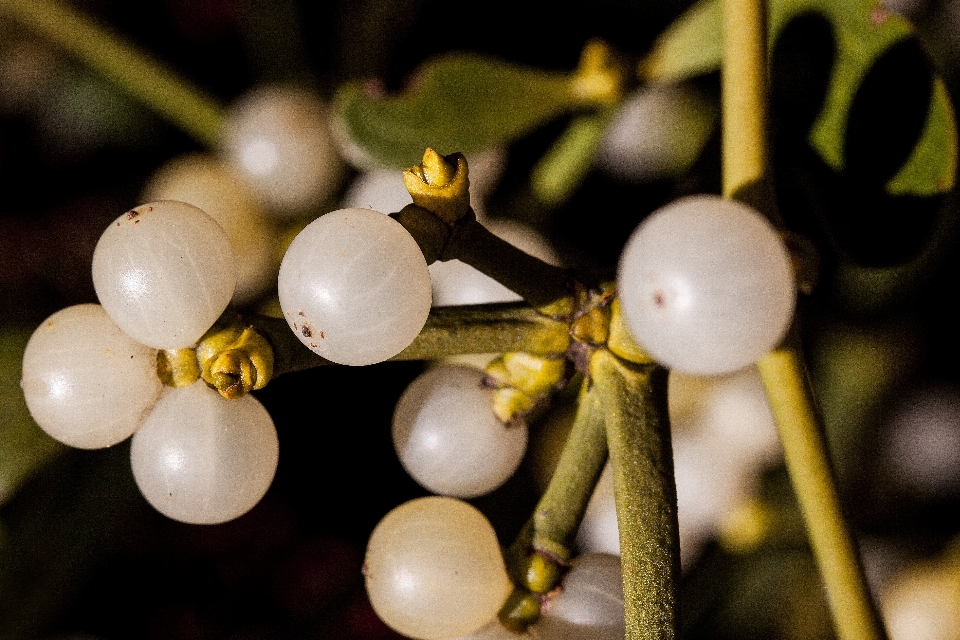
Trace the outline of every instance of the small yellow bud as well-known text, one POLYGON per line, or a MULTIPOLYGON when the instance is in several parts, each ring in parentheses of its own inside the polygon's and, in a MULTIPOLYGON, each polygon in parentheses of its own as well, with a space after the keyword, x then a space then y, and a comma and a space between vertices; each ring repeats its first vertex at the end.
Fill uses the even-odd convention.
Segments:
POLYGON ((523 391, 532 396, 539 396, 553 391, 564 375, 566 363, 562 357, 543 357, 521 352, 503 353, 502 360, 506 369, 509 373, 509 384, 523 391))
POLYGON ((547 593, 554 589, 560 580, 561 567, 555 562, 538 553, 534 553, 525 560, 524 584, 527 588, 534 593, 540 594, 547 593))
POLYGON ((509 423, 518 417, 532 410, 536 403, 534 399, 522 391, 511 386, 493 390, 493 412, 503 423, 509 423))
POLYGON ((517 588, 513 591, 504 604, 498 615, 501 623, 507 628, 517 633, 523 633, 528 627, 539 619, 541 612, 541 603, 540 598, 526 590, 517 588))
POLYGON ((576 95, 586 102, 604 105, 615 105, 622 99, 625 81, 625 71, 617 61, 611 48, 601 40, 591 40, 586 43, 582 52, 578 67, 572 81, 572 89, 576 95))
POLYGON ((607 342, 609 335, 611 312, 610 306, 603 306, 592 309, 575 320, 571 325, 570 333, 572 338, 578 342, 596 346, 602 346, 607 342))
POLYGON ((528 412, 543 398, 553 391, 563 379, 566 371, 566 360, 560 356, 546 357, 538 356, 523 352, 504 353, 488 365, 486 371, 488 383, 496 387, 493 396, 493 409, 496 416, 507 423, 528 412))
POLYGON ((443 156, 427 147, 421 164, 405 170, 403 174, 404 183, 415 204, 433 213, 447 224, 452 225, 470 210, 468 169, 466 159, 461 153, 455 153, 448 156, 443 156))
POLYGON ((252 390, 259 389, 266 385, 273 375, 273 352, 268 342, 250 326, 232 325, 224 327, 214 327, 201 341, 197 347, 197 358, 200 363, 203 380, 216 388, 221 395, 228 399, 237 399, 252 390))

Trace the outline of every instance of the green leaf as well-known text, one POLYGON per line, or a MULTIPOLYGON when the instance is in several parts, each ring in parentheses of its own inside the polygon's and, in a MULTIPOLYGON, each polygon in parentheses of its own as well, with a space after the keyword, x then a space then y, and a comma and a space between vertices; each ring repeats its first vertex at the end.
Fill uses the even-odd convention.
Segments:
MULTIPOLYGON (((838 171, 842 170, 847 119, 856 92, 869 70, 881 55, 897 42, 913 37, 913 29, 905 19, 885 11, 872 0, 770 0, 769 5, 770 44, 774 42, 785 25, 801 14, 814 12, 826 17, 833 27, 838 49, 825 103, 809 134, 810 144, 829 165, 838 171)), ((677 81, 717 69, 721 59, 720 0, 701 0, 663 33, 639 68, 640 75, 651 82, 677 81)), ((887 186, 889 192, 898 195, 930 195, 949 191, 953 187, 957 153, 956 126, 950 101, 941 81, 935 78, 927 122, 910 158, 887 186)))
POLYGON ((886 186, 887 191, 894 195, 932 195, 949 190, 953 184, 957 163, 957 131, 950 99, 942 79, 935 77, 932 87, 932 95, 927 118, 921 137, 908 160, 886 186))
POLYGON ((722 56, 721 11, 721 0, 702 0, 693 5, 664 31, 656 41, 652 49, 640 64, 638 72, 642 78, 652 82, 667 82, 678 81, 717 70, 722 56))
POLYGON ((23 352, 31 331, 2 327, 0 331, 0 406, 3 410, 0 414, 0 504, 6 502, 32 473, 63 448, 63 446, 45 434, 36 424, 30 416, 20 385, 23 352))
POLYGON ((548 121, 589 104, 589 100, 576 90, 573 74, 551 73, 519 66, 473 54, 457 53, 432 59, 419 69, 409 88, 397 96, 382 96, 362 82, 350 82, 340 88, 333 99, 336 127, 352 149, 364 156, 368 164, 400 168, 412 166, 420 160, 425 148, 430 147, 443 154, 462 152, 467 154, 514 140, 548 121))
POLYGON ((578 116, 571 122, 563 134, 540 160, 534 168, 531 178, 531 186, 534 194, 545 205, 553 207, 563 203, 581 183, 591 167, 597 149, 612 115, 613 109, 607 109, 600 112, 578 116))

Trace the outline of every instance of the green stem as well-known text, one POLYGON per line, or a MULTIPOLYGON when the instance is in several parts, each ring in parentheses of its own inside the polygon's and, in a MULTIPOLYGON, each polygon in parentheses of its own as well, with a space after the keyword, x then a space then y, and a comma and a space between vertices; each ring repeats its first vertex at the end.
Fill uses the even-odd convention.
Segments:
MULTIPOLYGON (((879 640, 886 637, 882 622, 871 599, 855 545, 843 518, 836 485, 823 434, 822 420, 814 410, 815 403, 795 330, 789 344, 766 356, 758 364, 779 431, 787 466, 801 509, 840 640, 879 640)), ((766 7, 764 0, 723 0, 724 45, 722 74, 723 124, 723 195, 751 204, 777 222, 774 200, 771 196, 767 146, 766 7)))
POLYGON ((198 141, 210 147, 215 146, 224 114, 222 107, 212 98, 199 90, 157 61, 147 56, 118 36, 62 3, 51 0, 0 0, 0 15, 8 16, 61 48, 89 67, 97 70, 124 91, 181 128, 198 141))
POLYGON ((550 315, 559 316, 569 315, 573 310, 573 302, 569 286, 570 276, 566 270, 549 264, 520 250, 483 227, 471 213, 469 218, 458 222, 441 256, 443 260, 458 259, 496 280, 522 297, 532 306, 550 315))
MULTIPOLYGON (((442 307, 432 309, 426 325, 416 339, 405 349, 390 360, 430 360, 455 355, 477 353, 498 353, 520 351, 541 355, 564 353, 569 345, 568 324, 548 318, 523 303, 498 304, 442 307)), ((251 326, 269 341, 274 353, 274 376, 333 363, 315 354, 302 344, 284 319, 257 316, 244 318, 243 322, 251 326)))
POLYGON ((591 374, 602 395, 606 418, 607 437, 614 478, 614 488, 620 535, 626 629, 626 640, 666 640, 679 637, 680 623, 678 587, 680 578, 679 527, 677 517, 677 501, 667 403, 667 371, 658 365, 636 365, 620 360, 606 350, 598 350, 591 361, 591 374))
POLYGON ((548 486, 538 503, 533 515, 533 529, 531 542, 534 549, 543 551, 565 562, 570 558, 574 540, 593 492, 607 459, 607 438, 600 390, 585 379, 573 425, 548 486))
POLYGON ((779 429, 787 467, 806 525, 810 542, 820 571, 839 640, 880 640, 886 638, 885 630, 867 588, 855 543, 844 521, 820 417, 814 411, 814 399, 802 357, 795 347, 785 347, 771 353, 757 364, 779 429))
POLYGON ((535 508, 533 514, 505 555, 510 573, 517 586, 513 595, 500 611, 502 623, 520 632, 538 619, 540 614, 539 607, 529 606, 534 594, 548 593, 555 588, 561 576, 561 567, 571 558, 574 540, 607 458, 606 434, 602 399, 598 388, 585 379, 580 393, 577 412, 570 432, 548 486, 535 508))
POLYGON ((722 105, 722 188, 724 197, 737 199, 758 208, 769 216, 776 216, 768 163, 767 116, 767 73, 766 0, 723 0, 723 43, 721 101, 722 105))

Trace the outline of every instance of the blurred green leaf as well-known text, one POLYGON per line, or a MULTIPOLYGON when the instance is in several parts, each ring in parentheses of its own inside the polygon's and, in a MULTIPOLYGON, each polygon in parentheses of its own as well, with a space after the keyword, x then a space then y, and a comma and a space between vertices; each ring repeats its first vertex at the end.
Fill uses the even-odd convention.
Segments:
POLYGON ((606 109, 596 113, 582 115, 573 119, 563 134, 540 160, 534 168, 531 178, 532 191, 543 204, 553 207, 563 203, 580 184, 590 169, 597 149, 612 115, 612 109, 606 109))
POLYGON ((588 100, 576 91, 572 74, 551 73, 519 66, 473 54, 457 53, 434 58, 420 67, 407 90, 397 96, 383 96, 368 82, 355 81, 343 85, 334 97, 334 111, 339 132, 348 140, 348 144, 371 164, 400 168, 411 166, 419 161, 426 147, 431 147, 443 154, 457 152, 470 153, 514 140, 548 121, 589 104, 588 100))
POLYGON ((921 195, 932 195, 949 190, 953 184, 957 161, 957 133, 953 110, 949 95, 942 79, 936 77, 933 82, 930 106, 923 132, 908 160, 886 186, 887 190, 894 195, 916 194, 921 195))
MULTIPOLYGON (((799 15, 812 12, 824 16, 833 25, 837 53, 824 105, 809 134, 810 144, 833 169, 842 171, 848 115, 857 90, 874 63, 894 44, 913 36, 913 29, 906 20, 881 8, 872 0, 772 0, 769 4, 770 45, 774 42, 785 25, 799 15)), ((721 59, 720 0, 701 0, 663 33, 639 68, 640 74, 650 82, 677 81, 717 69, 721 59)), ((950 190, 953 186, 957 154, 956 125, 950 100, 941 80, 935 79, 926 124, 911 156, 886 187, 891 194, 932 195, 950 190)))
POLYGON ((10 499, 29 476, 62 448, 60 444, 45 434, 30 417, 19 383, 21 376, 23 351, 32 331, 2 327, 0 331, 0 407, 4 407, 0 415, 0 506, 10 499))

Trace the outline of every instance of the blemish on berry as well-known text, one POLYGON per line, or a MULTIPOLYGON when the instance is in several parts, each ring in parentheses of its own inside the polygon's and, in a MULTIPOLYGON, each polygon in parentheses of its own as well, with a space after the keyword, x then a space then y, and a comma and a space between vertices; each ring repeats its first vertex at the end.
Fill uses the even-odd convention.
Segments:
POLYGON ((325 339, 325 334, 322 330, 320 333, 320 337, 321 339, 325 339))
POLYGON ((305 317, 305 313, 302 311, 300 311, 299 310, 298 315, 301 316, 305 317))
POLYGON ((663 308, 666 304, 666 300, 664 294, 660 291, 656 291, 653 295, 653 299, 655 306, 659 308, 663 308))
POLYGON ((136 218, 140 215, 138 211, 134 210, 131 210, 126 213, 126 219, 131 220, 135 219, 136 218))
POLYGON ((312 342, 310 343, 309 343, 311 348, 316 348, 318 346, 317 343, 312 342))
POLYGON ((305 337, 310 337, 312 336, 312 332, 310 328, 306 325, 303 325, 300 330, 302 335, 305 337))

